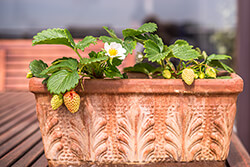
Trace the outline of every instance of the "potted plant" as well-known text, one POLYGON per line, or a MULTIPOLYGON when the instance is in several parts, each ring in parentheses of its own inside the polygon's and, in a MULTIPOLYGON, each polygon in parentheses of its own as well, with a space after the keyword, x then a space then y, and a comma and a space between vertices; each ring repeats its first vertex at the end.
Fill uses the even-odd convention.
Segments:
POLYGON ((220 61, 230 56, 213 54, 209 56, 203 51, 190 45, 185 40, 178 40, 170 46, 164 45, 161 38, 154 33, 158 26, 153 23, 147 23, 136 29, 123 29, 123 39, 118 38, 113 30, 104 27, 111 37, 103 36, 96 38, 89 35, 76 44, 67 29, 47 29, 34 36, 33 45, 42 44, 62 44, 72 48, 79 57, 79 60, 65 57, 56 60, 49 66, 41 60, 35 60, 30 63, 30 71, 26 77, 33 77, 30 81, 30 91, 35 94, 37 113, 44 146, 45 154, 50 166, 103 166, 107 165, 122 166, 138 165, 153 166, 177 165, 175 163, 188 163, 188 166, 213 162, 223 166, 229 150, 230 139, 236 111, 236 98, 243 88, 243 81, 238 75, 234 74, 232 69, 220 61), (143 58, 160 65, 156 68, 148 63, 138 63, 132 67, 125 68, 123 73, 117 68, 125 57, 134 50, 137 43, 143 44, 145 49, 143 58), (82 58, 78 50, 82 51, 91 44, 95 44, 98 38, 105 43, 101 52, 89 52, 89 58, 82 58), (146 79, 129 79, 127 73, 145 73, 146 79), (221 69, 226 71, 224 76, 217 75, 221 69), (173 57, 177 63, 172 63, 173 57))

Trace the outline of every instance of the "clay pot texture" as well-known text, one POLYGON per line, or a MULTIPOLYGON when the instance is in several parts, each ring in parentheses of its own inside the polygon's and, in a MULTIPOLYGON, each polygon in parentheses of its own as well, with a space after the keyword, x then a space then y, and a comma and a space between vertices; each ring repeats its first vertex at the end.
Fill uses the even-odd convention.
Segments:
POLYGON ((73 164, 78 165, 90 163, 109 164, 107 163, 120 164, 140 164, 170 162, 211 161, 224 161, 228 155, 231 135, 236 111, 236 103, 238 94, 243 91, 243 80, 237 75, 232 73, 232 79, 210 79, 196 80, 191 86, 187 86, 181 79, 132 79, 112 80, 108 79, 100 80, 96 79, 84 81, 84 92, 79 88, 77 92, 81 95, 81 103, 79 111, 73 114, 68 111, 64 105, 53 111, 50 105, 51 96, 44 85, 41 84, 42 79, 34 78, 30 80, 29 87, 30 91, 34 93, 37 101, 36 106, 36 110, 42 136, 46 158, 52 166, 58 164, 73 164))

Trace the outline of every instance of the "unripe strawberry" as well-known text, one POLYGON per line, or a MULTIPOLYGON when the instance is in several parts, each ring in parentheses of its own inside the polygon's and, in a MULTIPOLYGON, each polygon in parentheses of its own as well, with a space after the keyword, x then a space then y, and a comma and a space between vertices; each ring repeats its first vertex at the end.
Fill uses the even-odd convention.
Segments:
POLYGON ((195 78, 195 74, 193 70, 189 68, 187 68, 183 70, 182 73, 182 78, 187 85, 191 85, 193 82, 195 78))
POLYGON ((32 72, 30 71, 29 71, 26 76, 26 78, 32 78, 33 76, 32 72))
POLYGON ((205 73, 208 77, 212 78, 216 78, 216 73, 215 69, 211 67, 207 67, 205 71, 205 73))
POLYGON ((53 110, 55 110, 60 107, 63 103, 62 95, 53 95, 52 99, 51 100, 51 105, 53 110))
POLYGON ((202 71, 199 75, 200 80, 201 79, 204 79, 205 77, 204 71, 203 73, 202 71))
POLYGON ((171 72, 169 70, 165 69, 166 70, 163 70, 162 74, 164 78, 169 79, 171 78, 171 72))
POLYGON ((64 103, 68 110, 72 113, 74 113, 78 111, 79 110, 80 102, 80 96, 73 90, 72 90, 64 94, 63 100, 64 98, 64 103))
POLYGON ((198 79, 199 77, 197 73, 195 73, 195 79, 198 79))

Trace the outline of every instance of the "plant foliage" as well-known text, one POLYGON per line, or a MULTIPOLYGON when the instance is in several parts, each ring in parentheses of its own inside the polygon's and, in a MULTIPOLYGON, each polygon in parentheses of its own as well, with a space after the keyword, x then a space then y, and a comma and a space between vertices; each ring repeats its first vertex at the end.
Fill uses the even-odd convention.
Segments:
MULTIPOLYGON (((126 72, 138 72, 143 73, 151 77, 181 78, 190 85, 193 81, 193 79, 216 78, 216 75, 219 70, 225 70, 231 73, 235 71, 223 62, 225 60, 231 59, 231 57, 226 55, 219 55, 213 54, 208 56, 205 51, 202 52, 199 48, 195 48, 186 41, 184 40, 178 40, 173 44, 168 46, 164 44, 162 39, 156 34, 157 26, 155 23, 147 23, 136 29, 127 28, 122 31, 123 37, 119 39, 114 30, 104 26, 103 28, 105 29, 109 36, 101 36, 99 37, 87 36, 77 43, 73 40, 71 33, 66 29, 59 29, 61 28, 43 30, 34 36, 33 45, 48 44, 52 44, 65 45, 73 49, 79 58, 78 60, 74 58, 64 57, 57 59, 49 66, 41 60, 35 60, 30 63, 30 72, 28 76, 43 78, 51 94, 62 94, 75 88, 78 84, 80 79, 87 77, 92 79, 99 78, 109 78, 113 79, 118 78, 126 78, 126 72), (113 56, 120 50, 110 51, 104 49, 98 52, 92 51, 88 53, 88 57, 82 57, 78 51, 84 52, 86 48, 97 43, 98 39, 105 43, 110 47, 115 44, 117 48, 122 48, 126 50, 122 52, 125 56, 131 54, 136 47, 137 43, 141 43, 144 47, 144 54, 143 59, 147 59, 149 62, 156 63, 160 66, 155 68, 148 63, 144 63, 140 62, 132 67, 123 68, 125 73, 121 73, 118 67, 122 63, 121 56, 113 56), (178 63, 174 65, 171 60, 176 59, 178 63)), ((231 78, 227 76, 217 77, 217 78, 226 79, 231 78)))

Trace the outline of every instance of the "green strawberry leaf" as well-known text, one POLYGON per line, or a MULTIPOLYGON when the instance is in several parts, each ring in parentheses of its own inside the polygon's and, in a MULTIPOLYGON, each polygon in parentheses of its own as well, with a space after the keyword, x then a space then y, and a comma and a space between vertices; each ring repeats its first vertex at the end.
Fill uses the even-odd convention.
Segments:
POLYGON ((124 38, 132 36, 137 36, 142 34, 143 32, 133 29, 126 29, 122 31, 123 36, 124 38))
POLYGON ((230 73, 235 73, 235 71, 230 67, 218 60, 213 60, 208 63, 209 66, 221 69, 228 71, 230 73))
MULTIPOLYGON (((61 57, 63 58, 59 58, 53 61, 51 64, 54 65, 58 64, 66 60, 70 59, 74 59, 75 58, 69 57, 61 57)), ((77 59, 75 59, 75 60, 76 60, 77 59)))
POLYGON ((75 43, 73 38, 70 32, 66 29, 64 29, 64 31, 67 37, 68 41, 69 42, 70 42, 73 47, 75 47, 75 43))
POLYGON ((123 60, 119 59, 115 57, 114 59, 113 57, 112 64, 113 66, 117 66, 121 65, 123 60))
POLYGON ((101 56, 103 57, 98 57, 84 58, 81 59, 80 62, 81 65, 85 65, 97 62, 103 61, 108 59, 110 57, 106 56, 101 56))
POLYGON ((83 52, 85 49, 85 48, 90 46, 90 44, 96 44, 97 39, 95 37, 91 36, 86 36, 83 40, 78 42, 76 46, 76 48, 81 49, 83 52))
POLYGON ((73 40, 68 30, 64 29, 56 28, 58 29, 50 29, 44 30, 38 33, 33 38, 32 45, 45 44, 60 44, 68 46, 72 48, 73 48, 75 44, 74 42, 72 43, 73 40))
POLYGON ((155 32, 157 29, 157 25, 154 23, 148 22, 150 23, 146 23, 142 25, 142 26, 137 29, 137 30, 146 33, 144 32, 150 33, 155 32))
POLYGON ((149 39, 150 39, 156 43, 160 49, 160 52, 162 52, 164 48, 164 44, 161 38, 156 34, 150 34, 150 36, 146 35, 145 36, 149 39))
POLYGON ((69 91, 74 88, 75 88, 78 83, 80 78, 77 72, 78 71, 74 71, 70 72, 66 70, 61 70, 57 72, 52 74, 49 79, 48 78, 47 85, 48 89, 51 94, 55 94, 66 93, 64 92, 69 91))
POLYGON ((175 43, 175 45, 180 45, 178 46, 185 45, 189 45, 189 43, 187 41, 183 40, 176 40, 175 43))
POLYGON ((104 71, 105 77, 108 78, 112 78, 110 79, 117 78, 123 78, 123 76, 120 71, 116 66, 121 64, 121 62, 118 58, 114 58, 111 65, 110 61, 107 61, 107 66, 104 71))
POLYGON ((41 60, 33 60, 29 65, 30 70, 35 77, 41 78, 45 78, 47 76, 43 74, 40 73, 48 67, 48 65, 41 60))
POLYGON ((220 76, 215 79, 232 79, 232 77, 230 76, 220 76))
POLYGON ((42 82, 42 84, 47 84, 49 77, 45 78, 42 82))
POLYGON ((110 79, 117 78, 123 78, 123 76, 119 70, 120 69, 118 69, 114 66, 110 65, 105 69, 104 74, 105 72, 105 77, 108 78, 112 78, 110 79))
POLYGON ((89 58, 95 58, 106 57, 105 52, 104 51, 100 51, 96 53, 95 51, 91 51, 89 54, 89 58))
POLYGON ((122 44, 122 40, 120 39, 118 39, 106 36, 102 36, 98 38, 104 42, 102 43, 106 43, 106 42, 110 44, 112 42, 114 42, 122 44))
POLYGON ((195 59, 197 59, 200 55, 195 49, 191 49, 193 48, 193 46, 185 44, 185 42, 183 41, 177 41, 176 43, 168 47, 171 49, 174 56, 175 57, 181 59, 179 60, 189 61, 195 59))
POLYGON ((156 68, 147 63, 140 63, 136 64, 132 67, 128 67, 123 69, 125 73, 126 72, 139 72, 149 75, 152 71, 156 70, 154 69, 156 68))
POLYGON ((51 74, 63 69, 65 70, 72 71, 76 71, 78 66, 78 62, 77 60, 72 58, 66 59, 61 58, 63 59, 59 60, 60 62, 61 60, 61 62, 51 66, 44 70, 43 70, 41 74, 43 75, 47 74, 51 74))
POLYGON ((159 62, 161 60, 165 59, 171 52, 171 51, 168 47, 162 48, 164 49, 159 48, 159 47, 155 42, 151 40, 147 40, 145 43, 144 47, 145 47, 144 53, 146 53, 145 57, 148 58, 149 61, 155 62, 155 61, 159 62))
POLYGON ((122 31, 122 33, 124 37, 125 38, 131 36, 131 37, 138 36, 145 33, 151 33, 156 31, 157 29, 157 25, 154 23, 146 23, 144 24, 136 30, 137 29, 126 29, 122 31))
POLYGON ((156 31, 157 29, 157 25, 154 23, 146 23, 144 24, 136 30, 137 29, 126 29, 122 31, 122 33, 124 37, 125 38, 131 36, 131 37, 140 36, 142 34, 147 33, 151 33, 156 31))
POLYGON ((92 51, 88 54, 90 58, 97 58, 98 57, 98 53, 94 52, 96 51, 92 51))
POLYGON ((135 49, 136 45, 136 40, 135 42, 132 38, 128 37, 124 39, 123 45, 127 52, 126 51, 126 55, 131 54, 132 54, 134 49, 135 49))
POLYGON ((225 55, 221 55, 213 54, 207 57, 207 61, 210 62, 214 60, 221 60, 232 59, 231 56, 225 55))
POLYGON ((118 38, 115 33, 114 30, 107 28, 109 27, 104 26, 103 28, 107 31, 112 38, 118 38))

